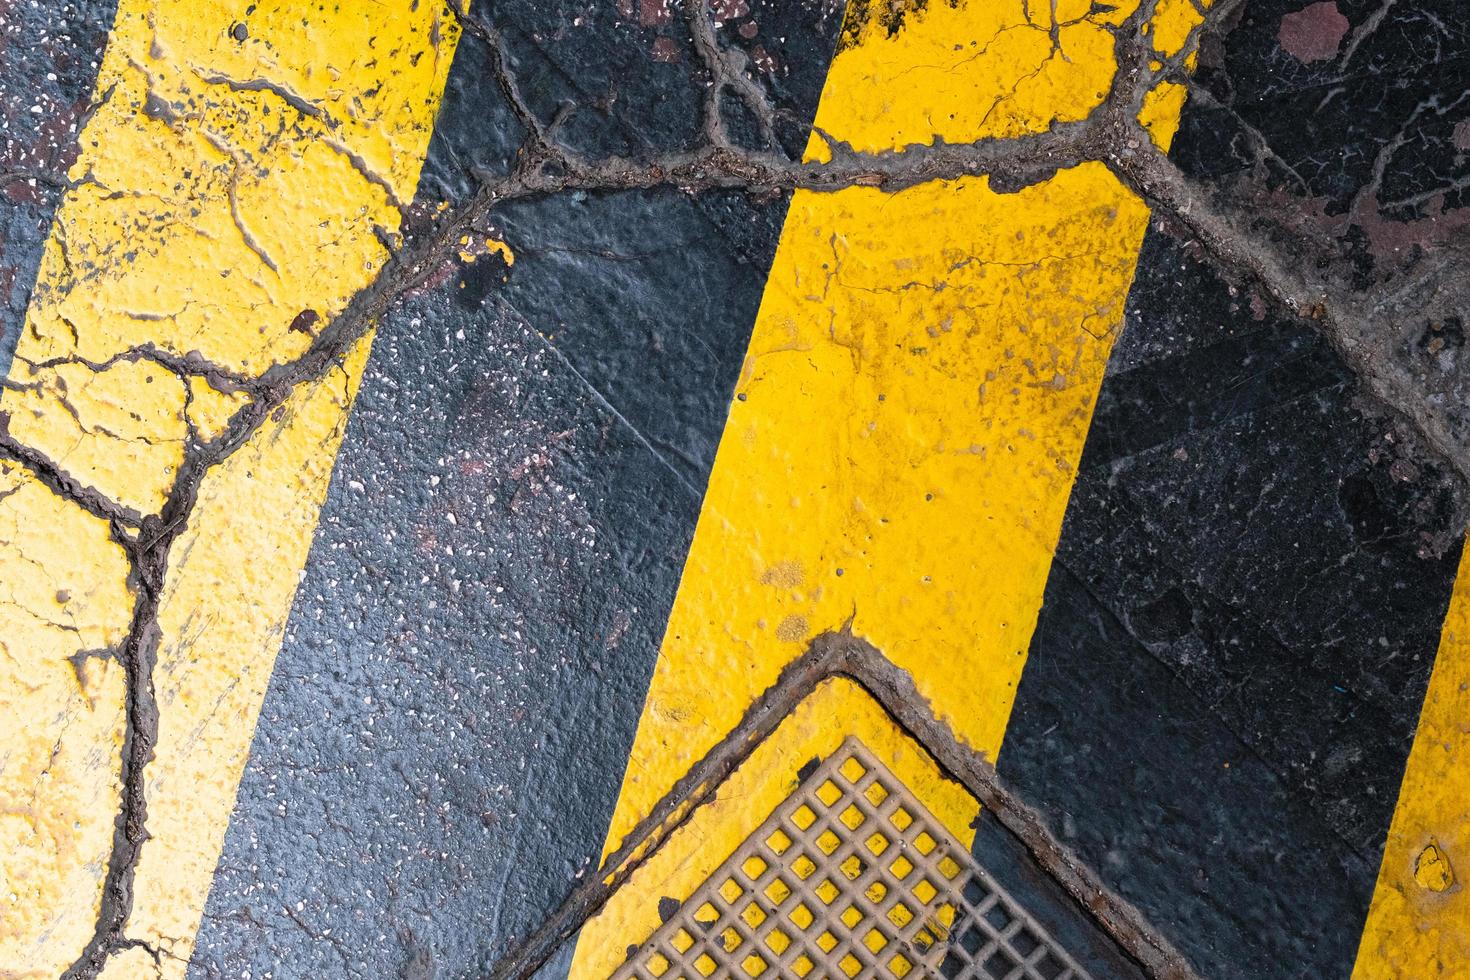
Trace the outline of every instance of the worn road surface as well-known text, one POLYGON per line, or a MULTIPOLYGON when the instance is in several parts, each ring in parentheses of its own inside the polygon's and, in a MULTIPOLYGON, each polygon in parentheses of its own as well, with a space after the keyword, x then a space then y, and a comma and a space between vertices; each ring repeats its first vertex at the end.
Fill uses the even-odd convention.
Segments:
POLYGON ((540 0, 400 2, 0 0, 0 979, 939 977, 1452 980, 1470 972, 1470 485, 1470 22, 1455 0, 540 0))

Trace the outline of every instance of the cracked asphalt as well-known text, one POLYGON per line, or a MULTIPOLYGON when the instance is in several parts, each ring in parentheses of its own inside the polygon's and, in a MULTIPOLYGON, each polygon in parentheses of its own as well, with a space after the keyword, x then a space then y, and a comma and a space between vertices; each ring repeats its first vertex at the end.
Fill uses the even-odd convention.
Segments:
MULTIPOLYGON (((936 47, 956 81, 888 83, 848 128, 823 128, 843 68, 894 52, 945 17, 981 16, 969 4, 615 0, 315 13, 291 2, 168 12, 120 2, 0 3, 0 433, 0 839, 0 977, 452 977, 492 975, 551 922, 544 976, 599 975, 583 936, 620 935, 621 905, 578 905, 624 832, 678 797, 679 751, 705 758, 699 701, 662 694, 686 597, 705 578, 718 590, 696 610, 741 652, 776 635, 787 663, 845 629, 863 637, 922 714, 898 723, 991 813, 1035 812, 1031 838, 971 823, 974 853, 1100 976, 1451 978, 1470 972, 1470 913, 1455 871, 1470 865, 1461 746, 1470 657, 1458 572, 1469 509, 1470 26, 1448 0, 996 4, 1016 23, 936 47), (1024 492, 1025 521, 1001 531, 1042 554, 966 566, 944 612, 902 623, 941 653, 900 651, 865 595, 831 622, 803 611, 742 632, 742 537, 702 572, 700 536, 747 519, 730 501, 761 499, 763 469, 721 470, 749 412, 798 421, 815 381, 758 387, 772 296, 812 294, 789 241, 809 213, 868 193, 887 203, 983 183, 997 217, 1048 220, 1047 190, 1093 172, 1142 215, 1137 236, 1099 220, 1092 233, 1137 264, 1114 308, 1100 267, 1028 280, 1046 259, 945 255, 957 315, 1017 323, 957 359, 1011 344, 1077 432, 1028 416, 1013 423, 1066 479, 1024 492), (940 640, 1029 573, 1039 594, 1008 659, 963 670, 940 640), (984 306, 969 265, 1021 291, 984 306), (993 718, 963 717, 995 685, 1007 689, 993 718), (1105 337, 1089 382, 1082 345, 1105 337)), ((748 532, 772 583, 816 605, 895 567, 844 550, 818 588, 767 555, 821 522, 804 517, 748 532)), ((940 229, 904 228, 899 210, 847 234, 878 245, 848 262, 907 289, 940 229)), ((821 294, 834 323, 819 344, 790 343, 826 377, 833 352, 906 407, 901 370, 838 335, 840 301, 821 294)), ((940 502, 1005 496, 975 472, 1033 470, 998 454, 935 485, 940 502)), ((621 894, 665 920, 684 898, 654 860, 621 894)), ((915 358, 941 348, 949 322, 900 304, 882 316, 923 327, 900 345, 915 358)), ((742 687, 713 669, 696 680, 748 724, 742 687)), ((933 541, 983 541, 980 512, 958 509, 933 541)), ((988 412, 980 360, 943 365, 988 412)), ((729 850, 724 835, 690 823, 668 846, 729 850)), ((904 484, 872 463, 831 478, 834 486, 904 484)), ((857 384, 826 413, 866 420, 857 384)), ((742 652, 756 695, 775 676, 742 652)), ((833 230, 826 288, 843 272, 833 230)), ((959 413, 929 381, 938 416, 959 413)))

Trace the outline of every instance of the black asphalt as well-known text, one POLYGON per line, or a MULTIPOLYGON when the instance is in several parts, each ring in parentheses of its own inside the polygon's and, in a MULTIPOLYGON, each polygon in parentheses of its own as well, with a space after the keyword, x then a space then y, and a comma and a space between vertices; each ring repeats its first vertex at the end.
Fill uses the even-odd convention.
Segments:
POLYGON ((67 3, 0 3, 0 375, 9 370, 53 215, 64 191, 68 169, 77 157, 77 129, 89 116, 97 70, 116 9, 116 0, 75 0, 67 3))
MULTIPOLYGON (((302 974, 456 976, 476 974, 551 909, 598 852, 782 215, 782 202, 661 192, 518 205, 501 222, 519 258, 510 274, 487 262, 402 311, 385 328, 349 434, 257 737, 192 971, 202 977, 289 963, 302 974)), ((1465 504, 1450 477, 1400 441, 1320 334, 1224 283, 1166 226, 1149 230, 1122 337, 1101 397, 1000 768, 1083 854, 1211 978, 1347 976, 1453 577, 1465 504)), ((1191 173, 1224 182, 1245 170, 1243 125, 1272 140, 1284 181, 1311 179, 1311 193, 1342 209, 1372 172, 1363 166, 1442 80, 1388 70, 1426 50, 1435 19, 1407 8, 1356 53, 1360 71, 1343 81, 1282 51, 1276 32, 1286 5, 1255 4, 1223 49, 1206 51, 1201 79, 1232 111, 1189 106, 1173 156, 1191 173)), ((628 153, 689 145, 698 102, 678 21, 637 27, 613 15, 572 28, 570 9, 497 8, 533 105, 548 118, 575 103, 566 131, 585 150, 628 153)), ((466 194, 465 167, 500 168, 519 134, 482 82, 484 52, 464 42, 425 182, 426 193, 466 194)), ((812 111, 833 21, 816 16, 783 26, 779 64, 803 66, 781 91, 795 115, 812 111)), ((1424 167, 1434 154, 1413 153, 1395 167, 1424 167)))
MULTIPOLYGON (((785 209, 784 199, 664 190, 535 200, 496 213, 516 265, 486 257, 407 301, 382 324, 263 710, 191 969, 191 977, 475 977, 540 920, 595 863, 785 209)), ((1378 406, 1319 332, 1221 279, 1176 226, 1150 228, 1121 337, 1100 399, 999 768, 1069 842, 1212 979, 1348 976, 1448 597, 1470 503, 1457 481, 1378 406)), ((1281 26, 1306 3, 1256 0, 1223 42, 1207 48, 1172 158, 1219 188, 1243 181, 1302 206, 1304 223, 1348 240, 1365 286, 1393 262, 1431 261, 1442 243, 1425 216, 1470 205, 1470 27, 1451 0, 1403 0, 1378 18, 1379 3, 1339 0, 1346 25, 1335 56, 1312 54, 1338 28, 1330 17, 1281 26), (1422 237, 1365 219, 1362 204, 1422 237)), ((579 149, 635 155, 693 144, 703 83, 675 6, 634 0, 584 5, 526 1, 493 7, 529 103, 579 149)), ((113 12, 108 3, 0 7, 0 368, 8 365, 113 12)), ((418 200, 464 201, 478 172, 504 173, 523 135, 489 76, 485 45, 471 33, 461 41, 418 200)), ((722 39, 745 49, 783 109, 779 134, 790 149, 802 144, 839 25, 833 4, 763 1, 730 20, 722 39)), ((1397 351, 1433 391, 1465 346, 1464 315, 1435 318, 1397 351)))
MULTIPOLYGON (((517 257, 513 270, 486 258, 394 314, 382 328, 352 419, 263 710, 193 962, 190 976, 468 976, 483 973, 513 938, 532 929, 599 855, 680 569, 784 216, 785 200, 667 190, 639 194, 561 196, 496 213, 517 257)), ((548 117, 576 103, 565 132, 589 151, 648 152, 687 145, 700 113, 687 50, 667 64, 659 37, 682 36, 682 23, 628 24, 611 8, 590 15, 580 4, 526 4, 495 7, 529 102, 548 117)), ((467 31, 456 58, 419 198, 460 200, 473 186, 467 169, 501 170, 520 136, 487 72, 485 47, 467 31)), ((795 128, 807 129, 826 67, 804 64, 832 47, 837 19, 822 9, 773 10, 756 9, 766 47, 794 66, 775 89, 795 128)))

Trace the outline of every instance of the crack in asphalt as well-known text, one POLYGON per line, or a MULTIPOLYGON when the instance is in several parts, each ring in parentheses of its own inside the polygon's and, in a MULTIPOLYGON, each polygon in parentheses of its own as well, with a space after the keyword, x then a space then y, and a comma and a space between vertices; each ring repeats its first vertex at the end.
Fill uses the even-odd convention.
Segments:
POLYGON ((796 707, 827 681, 848 678, 870 694, 899 728, 925 748, 948 775, 964 786, 1060 888, 1077 909, 1107 933, 1148 975, 1163 980, 1199 980, 1186 959, 1127 899, 1105 884, 1091 866, 1057 838, 1043 816, 1001 780, 989 760, 961 743, 915 686, 911 676, 864 639, 851 632, 851 620, 841 631, 824 633, 813 639, 804 653, 784 668, 776 681, 752 703, 736 727, 693 766, 603 862, 599 873, 585 876, 541 925, 489 969, 490 980, 522 980, 535 974, 668 838, 716 796, 717 790, 796 707))
MULTIPOLYGON (((488 20, 454 5, 463 30, 488 47, 494 81, 526 134, 508 175, 482 175, 471 199, 405 231, 379 275, 313 338, 305 353, 251 378, 205 362, 196 354, 167 353, 148 344, 96 364, 77 358, 31 365, 33 372, 74 362, 100 371, 121 360, 148 360, 183 380, 202 379, 217 390, 248 397, 217 436, 204 440, 190 425, 182 462, 159 513, 144 516, 81 482, 58 462, 12 438, 0 412, 0 458, 20 467, 59 496, 105 522, 128 559, 134 603, 130 627, 118 655, 126 675, 126 720, 121 765, 122 793, 94 936, 63 976, 77 980, 99 976, 111 956, 140 944, 126 935, 137 861, 148 836, 144 772, 153 755, 160 717, 152 677, 160 635, 158 616, 170 550, 187 525, 205 477, 242 447, 295 391, 341 365, 350 348, 404 297, 428 286, 454 257, 462 238, 483 228, 492 210, 506 203, 576 191, 609 193, 672 186, 692 193, 727 188, 759 193, 796 190, 831 192, 858 186, 893 191, 932 181, 984 176, 999 192, 1013 192, 1083 163, 1101 163, 1159 214, 1189 234, 1226 279, 1258 287, 1271 301, 1320 330, 1378 404, 1447 462, 1461 482, 1470 483, 1470 454, 1445 409, 1430 405, 1383 351, 1396 332, 1376 325, 1424 318, 1422 296, 1431 293, 1450 303, 1470 290, 1442 261, 1403 285, 1390 278, 1370 289, 1353 289, 1352 261, 1329 243, 1286 228, 1285 222, 1187 177, 1154 142, 1139 118, 1147 96, 1162 84, 1192 85, 1187 67, 1205 37, 1229 31, 1242 0, 1223 0, 1205 11, 1178 51, 1168 54, 1154 49, 1149 27, 1161 0, 1147 0, 1111 31, 1119 65, 1108 92, 1084 119, 1055 123, 1042 133, 953 144, 942 141, 868 153, 822 132, 831 158, 822 163, 786 155, 773 133, 777 109, 745 68, 745 55, 721 47, 707 0, 685 0, 687 28, 706 80, 700 145, 690 150, 633 157, 585 157, 558 140, 566 106, 546 122, 524 100, 501 34, 488 20), (732 141, 720 101, 731 92, 754 116, 762 147, 748 148, 732 141)), ((311 109, 263 82, 205 78, 248 89, 268 88, 304 113, 311 109)), ((29 174, 4 173, 0 182, 31 178, 29 174)))

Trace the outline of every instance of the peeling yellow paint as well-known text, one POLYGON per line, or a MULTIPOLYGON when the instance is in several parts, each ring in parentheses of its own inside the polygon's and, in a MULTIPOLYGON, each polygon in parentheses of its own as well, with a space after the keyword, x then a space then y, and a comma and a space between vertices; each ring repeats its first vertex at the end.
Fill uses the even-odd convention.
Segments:
POLYGON ((891 37, 881 18, 870 19, 855 29, 851 18, 844 33, 860 42, 840 50, 831 63, 815 127, 862 149, 877 151, 936 141, 967 142, 984 136, 1011 137, 1046 130, 1053 122, 1081 120, 1103 100, 1115 70, 1114 41, 1106 26, 1121 21, 1136 2, 1093 13, 1089 2, 1049 4, 1006 0, 1002 2, 934 3, 907 13, 902 29, 891 37))
MULTIPOLYGON (((793 196, 628 763, 605 854, 719 741, 814 635, 846 624, 912 675, 920 691, 963 741, 994 759, 1009 716, 1095 400, 1130 285, 1149 211, 1100 164, 1084 164, 1015 194, 995 193, 983 178, 935 182, 891 193, 865 187, 793 196)), ((1039 132, 1058 120, 1081 119, 1103 99, 1116 67, 1110 24, 1127 16, 1127 8, 1094 15, 1090 4, 1057 4, 1057 24, 1027 22, 1046 6, 1015 2, 936 4, 909 13, 893 37, 876 21, 844 30, 860 42, 838 51, 826 82, 808 155, 824 158, 829 137, 868 151, 1039 132)), ((583 934, 572 976, 601 977, 608 953, 644 940, 648 913, 663 894, 643 876, 624 889, 620 924, 583 934)), ((740 841, 745 823, 703 821, 707 859, 716 866, 740 841)), ((1177 121, 1178 99, 1152 106, 1153 133, 1166 146, 1177 121)), ((852 721, 836 710, 818 721, 836 745, 852 721)), ((955 832, 967 841, 972 808, 955 832)))
MULTIPOLYGON (((1191 32, 1201 23, 1199 12, 1189 0, 1166 0, 1158 5, 1147 27, 1147 36, 1154 51, 1165 57, 1177 56, 1189 41, 1191 32)), ((1185 86, 1176 82, 1160 82, 1146 93, 1139 115, 1139 120, 1157 145, 1166 152, 1171 142, 1187 95, 1185 86)), ((1193 50, 1183 59, 1186 70, 1193 71, 1198 62, 1198 50, 1193 50)), ((1156 60, 1150 66, 1150 71, 1159 71, 1164 65, 1156 60)))
POLYGON ((1353 974, 1354 980, 1463 978, 1470 967, 1470 896, 1454 871, 1470 863, 1470 548, 1464 549, 1412 750, 1406 768, 1353 974))
POLYGON ((499 239, 487 237, 475 238, 465 236, 460 239, 458 254, 461 261, 468 264, 488 255, 498 255, 507 267, 515 265, 515 255, 507 242, 499 239))
POLYGON ((128 566, 122 549, 111 541, 106 523, 64 501, 23 473, 0 462, 0 566, 7 570, 0 584, 0 848, 0 977, 55 977, 70 958, 47 950, 78 952, 90 934, 100 872, 95 862, 109 849, 118 802, 117 757, 122 738, 123 670, 111 655, 126 633, 133 603, 126 581, 128 566))
MULTIPOLYGON (((1199 11, 1190 0, 1166 0, 1157 6, 1147 28, 1148 36, 1154 50, 1166 56, 1175 55, 1185 46, 1191 32, 1201 23, 1199 11)), ((1193 64, 1193 53, 1189 65, 1193 64)), ((1210 6, 1207 2, 1200 6, 1210 6)))
POLYGON ((1415 862, 1414 879, 1420 887, 1433 892, 1445 892, 1454 884, 1454 876, 1446 856, 1436 845, 1430 844, 1421 851, 1415 862))
MULTIPOLYGON (((413 195, 459 28, 443 3, 322 5, 291 0, 174 5, 122 0, 97 81, 97 110, 80 137, 81 153, 51 234, 4 400, 11 433, 99 491, 142 514, 160 510, 192 429, 204 440, 217 435, 244 397, 125 354, 144 345, 250 376, 301 355, 315 334, 291 326, 306 309, 327 322, 381 268, 387 257, 377 232, 398 229, 401 204, 413 195)), ((150 839, 143 848, 127 935, 163 949, 161 974, 182 977, 260 704, 370 340, 363 340, 336 373, 300 388, 249 444, 207 477, 189 527, 173 548, 159 620, 162 635, 154 681, 161 714, 155 760, 146 768, 150 839)), ((92 933, 116 815, 123 679, 113 652, 126 633, 133 605, 124 554, 102 523, 11 469, 0 469, 0 560, 19 571, 0 585, 0 747, 0 977, 54 977, 75 959, 92 933)), ((152 957, 122 952, 106 975, 135 976, 152 957)))

